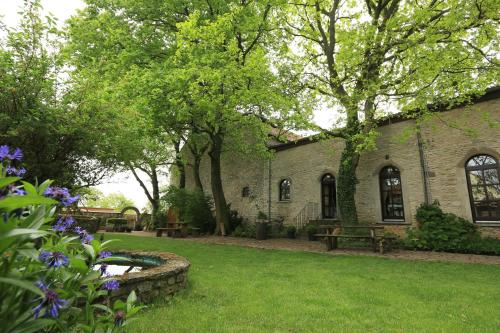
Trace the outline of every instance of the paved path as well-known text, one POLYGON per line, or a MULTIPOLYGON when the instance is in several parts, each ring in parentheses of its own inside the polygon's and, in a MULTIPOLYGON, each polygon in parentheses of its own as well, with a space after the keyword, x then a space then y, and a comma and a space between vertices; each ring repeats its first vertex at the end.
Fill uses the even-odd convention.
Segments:
MULTIPOLYGON (((202 237, 176 238, 176 240, 209 244, 234 245, 263 249, 274 249, 320 253, 332 255, 361 255, 408 260, 435 261, 486 264, 500 265, 500 256, 494 256, 467 254, 421 251, 396 250, 382 255, 369 250, 355 249, 339 249, 332 251, 326 251, 325 246, 322 242, 313 242, 301 239, 270 239, 261 241, 249 238, 210 236, 200 236, 202 237)), ((132 235, 139 236, 154 237, 156 232, 133 232, 132 235)))

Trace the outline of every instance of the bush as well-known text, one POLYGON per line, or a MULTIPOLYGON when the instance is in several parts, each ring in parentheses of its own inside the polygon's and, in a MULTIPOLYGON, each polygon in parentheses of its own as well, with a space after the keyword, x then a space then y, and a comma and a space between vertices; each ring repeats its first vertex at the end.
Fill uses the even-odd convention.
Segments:
POLYGON ((286 227, 287 237, 291 239, 294 239, 296 236, 296 231, 297 231, 295 226, 294 226, 291 225, 286 227))
POLYGON ((243 223, 239 225, 238 225, 232 233, 231 235, 235 237, 239 237, 254 238, 256 237, 256 228, 255 224, 249 223, 243 223))
POLYGON ((314 240, 317 238, 313 235, 317 234, 318 230, 317 226, 313 224, 308 224, 306 227, 306 231, 308 235, 309 240, 313 241, 314 240))
POLYGON ((227 230, 228 234, 234 233, 232 232, 236 230, 236 228, 237 228, 243 224, 243 217, 239 216, 239 215, 238 211, 234 210, 230 210, 229 230, 227 230))
POLYGON ((100 219, 96 217, 90 216, 78 215, 80 216, 72 216, 75 220, 77 226, 79 226, 87 231, 92 234, 97 232, 99 230, 100 224, 100 219))
POLYGON ((3 332, 112 332, 127 324, 130 317, 141 308, 133 306, 135 294, 131 294, 126 303, 120 300, 115 301, 111 307, 105 305, 110 303, 110 291, 119 288, 118 282, 107 276, 105 270, 93 270, 96 264, 105 263, 111 254, 105 250, 108 242, 101 243, 75 222, 74 218, 68 213, 58 217, 58 212, 77 201, 79 197, 72 197, 67 189, 51 186, 50 180, 37 185, 21 182, 22 170, 16 165, 22 157, 20 150, 15 150, 12 154, 7 146, 0 146, 0 215, 2 219, 0 226, 0 298, 2 302, 0 314, 0 320, 3 332))
POLYGON ((496 254, 500 252, 500 241, 489 239, 482 239, 476 225, 467 220, 450 213, 444 213, 437 202, 433 204, 423 204, 418 208, 416 216, 418 224, 418 228, 411 228, 407 230, 407 238, 405 241, 405 246, 413 249, 443 251, 469 253, 481 253, 496 254))
POLYGON ((213 233, 215 229, 215 220, 212 215, 212 199, 199 190, 195 190, 191 191, 186 189, 179 189, 171 185, 167 190, 161 200, 169 207, 174 209, 179 219, 193 227, 200 228, 200 232, 204 232, 213 233))

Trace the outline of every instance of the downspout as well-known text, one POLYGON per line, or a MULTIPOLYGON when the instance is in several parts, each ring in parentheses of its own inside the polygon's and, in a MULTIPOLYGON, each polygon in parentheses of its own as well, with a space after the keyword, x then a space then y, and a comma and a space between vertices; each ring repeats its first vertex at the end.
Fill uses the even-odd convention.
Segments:
POLYGON ((417 125, 417 140, 420 159, 420 162, 423 180, 424 196, 424 200, 426 204, 431 204, 432 197, 431 195, 429 177, 429 172, 427 163, 425 155, 425 146, 421 134, 421 129, 419 125, 417 125))
POLYGON ((272 175, 271 169, 272 165, 271 158, 269 158, 268 161, 268 222, 271 223, 271 205, 272 193, 271 195, 272 187, 271 177, 272 175))

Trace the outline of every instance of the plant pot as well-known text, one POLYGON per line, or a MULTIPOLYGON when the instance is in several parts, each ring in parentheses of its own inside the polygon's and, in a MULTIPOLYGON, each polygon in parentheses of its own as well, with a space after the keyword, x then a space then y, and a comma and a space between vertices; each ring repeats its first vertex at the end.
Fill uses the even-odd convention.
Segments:
POLYGON ((316 236, 313 235, 315 234, 308 234, 308 240, 311 241, 316 241, 316 236))
POLYGON ((261 223, 256 223, 256 239, 259 240, 265 240, 267 237, 267 223, 265 222, 259 222, 261 223))
POLYGON ((287 231, 287 237, 290 239, 295 239, 296 237, 296 232, 294 231, 287 231))

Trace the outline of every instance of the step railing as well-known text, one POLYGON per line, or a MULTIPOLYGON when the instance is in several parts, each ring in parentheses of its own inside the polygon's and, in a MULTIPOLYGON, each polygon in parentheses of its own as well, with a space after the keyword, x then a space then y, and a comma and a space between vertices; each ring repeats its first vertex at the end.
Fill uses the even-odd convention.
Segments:
POLYGON ((293 222, 297 230, 298 231, 305 227, 309 222, 310 220, 317 219, 319 216, 319 204, 314 202, 308 202, 299 212, 295 217, 293 220, 293 222))

